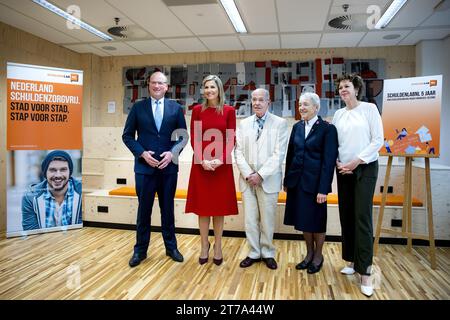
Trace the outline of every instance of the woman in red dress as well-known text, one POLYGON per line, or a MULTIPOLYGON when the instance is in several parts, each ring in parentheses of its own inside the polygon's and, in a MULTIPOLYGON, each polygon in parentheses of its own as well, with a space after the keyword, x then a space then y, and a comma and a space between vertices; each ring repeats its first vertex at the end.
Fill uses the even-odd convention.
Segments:
POLYGON ((237 215, 238 211, 235 186, 233 174, 231 153, 235 143, 236 117, 234 108, 224 104, 224 92, 222 83, 219 77, 215 75, 209 75, 203 79, 204 101, 201 105, 193 106, 190 129, 191 137, 191 143, 194 153, 190 175, 185 213, 194 213, 198 215, 199 226, 201 238, 201 251, 198 263, 203 264, 208 261, 210 245, 208 238, 210 221, 212 216, 215 240, 213 261, 217 266, 223 262, 222 247, 221 242, 225 215, 237 215))

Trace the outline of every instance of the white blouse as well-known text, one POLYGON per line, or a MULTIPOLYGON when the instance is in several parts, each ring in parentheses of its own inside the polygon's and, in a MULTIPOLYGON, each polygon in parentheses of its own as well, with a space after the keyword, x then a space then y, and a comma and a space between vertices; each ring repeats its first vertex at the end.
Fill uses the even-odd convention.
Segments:
POLYGON ((305 120, 305 139, 307 138, 311 130, 315 123, 318 119, 318 117, 317 115, 310 119, 309 121, 305 120))
POLYGON ((361 102, 358 106, 352 109, 343 108, 336 111, 332 121, 337 130, 339 147, 338 148, 339 156, 338 154, 339 162, 346 163, 357 158, 361 159, 366 163, 370 163, 377 160, 379 151, 384 142, 384 137, 382 121, 377 108, 373 103, 361 102))

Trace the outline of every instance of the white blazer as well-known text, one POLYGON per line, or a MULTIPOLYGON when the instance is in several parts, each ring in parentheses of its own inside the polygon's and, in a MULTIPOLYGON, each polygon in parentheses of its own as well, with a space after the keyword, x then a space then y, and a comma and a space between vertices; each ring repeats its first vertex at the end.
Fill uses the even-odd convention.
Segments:
POLYGON ((253 172, 257 172, 263 178, 262 187, 265 193, 272 193, 279 192, 282 187, 282 165, 286 154, 288 138, 288 128, 286 120, 270 113, 268 113, 259 139, 256 141, 257 133, 256 115, 253 115, 241 121, 236 133, 235 161, 240 171, 239 185, 242 193, 249 187, 245 179, 253 172))

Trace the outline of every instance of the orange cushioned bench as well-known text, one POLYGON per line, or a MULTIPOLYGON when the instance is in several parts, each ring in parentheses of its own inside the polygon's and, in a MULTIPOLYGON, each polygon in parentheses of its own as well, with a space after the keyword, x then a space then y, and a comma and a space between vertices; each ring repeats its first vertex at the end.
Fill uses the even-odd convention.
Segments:
MULTIPOLYGON (((135 187, 122 187, 109 191, 109 195, 128 196, 136 196, 135 187)), ((386 204, 388 206, 403 206, 403 196, 399 195, 391 195, 387 195, 386 204)), ((187 195, 187 190, 183 189, 176 189, 175 199, 186 199, 187 195)), ((337 194, 328 194, 327 199, 328 204, 338 204, 338 199, 337 194)), ((286 203, 286 192, 279 192, 278 203, 286 203)), ((418 199, 413 197, 412 206, 415 207, 423 207, 423 203, 418 199)), ((373 196, 374 205, 381 205, 381 194, 373 196)), ((236 192, 237 201, 241 201, 242 197, 240 192, 236 192)))

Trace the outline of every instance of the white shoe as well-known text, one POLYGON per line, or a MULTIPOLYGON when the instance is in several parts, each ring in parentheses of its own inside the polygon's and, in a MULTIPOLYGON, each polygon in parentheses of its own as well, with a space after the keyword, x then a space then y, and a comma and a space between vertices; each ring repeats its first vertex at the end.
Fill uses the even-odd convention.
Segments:
POLYGON ((361 288, 361 293, 362 293, 368 297, 372 296, 373 294, 373 287, 372 285, 368 286, 361 285, 360 290, 361 288))
POLYGON ((339 271, 342 272, 340 273, 347 275, 353 275, 355 272, 354 268, 346 266, 347 267, 345 267, 339 271))

